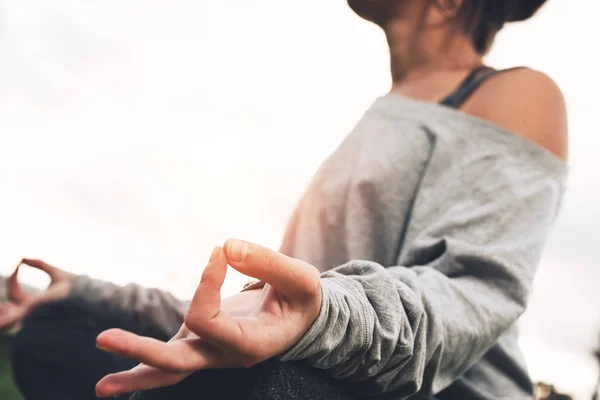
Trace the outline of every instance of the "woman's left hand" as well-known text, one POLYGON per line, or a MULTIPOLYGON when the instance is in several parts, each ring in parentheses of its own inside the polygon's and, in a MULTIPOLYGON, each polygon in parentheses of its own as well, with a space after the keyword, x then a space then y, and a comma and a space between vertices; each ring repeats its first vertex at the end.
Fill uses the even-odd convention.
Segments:
POLYGON ((105 331, 97 337, 97 347, 142 362, 132 370, 106 376, 95 386, 98 397, 114 396, 135 391, 174 385, 196 371, 204 369, 249 367, 284 352, 296 344, 311 326, 319 314, 321 303, 320 274, 314 266, 257 245, 237 240, 228 240, 223 249, 218 247, 213 252, 180 330, 168 343, 116 329, 105 331), (250 290, 225 299, 221 301, 220 291, 226 275, 227 264, 244 274, 257 278, 266 283, 263 289, 250 290))

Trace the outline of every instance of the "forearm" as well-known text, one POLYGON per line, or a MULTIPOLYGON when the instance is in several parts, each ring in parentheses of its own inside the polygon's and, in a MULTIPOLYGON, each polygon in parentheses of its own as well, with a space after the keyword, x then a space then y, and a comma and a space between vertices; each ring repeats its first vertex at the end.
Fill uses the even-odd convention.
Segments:
POLYGON ((175 335, 182 323, 185 314, 190 303, 179 300, 170 293, 152 288, 146 288, 136 284, 129 284, 125 286, 121 286, 111 283, 90 278, 86 276, 79 276, 74 279, 70 297, 93 303, 99 303, 108 307, 133 315, 141 324, 153 327, 169 336, 175 335))
POLYGON ((326 370, 333 377, 353 382, 359 392, 369 394, 387 393, 404 396, 416 393, 435 393, 449 384, 477 361, 496 341, 501 333, 517 319, 524 308, 506 293, 488 287, 483 283, 467 287, 430 268, 423 274, 404 267, 385 268, 375 263, 356 261, 322 274, 323 299, 321 313, 312 327, 298 344, 280 357, 284 361, 307 360, 315 367, 326 370))

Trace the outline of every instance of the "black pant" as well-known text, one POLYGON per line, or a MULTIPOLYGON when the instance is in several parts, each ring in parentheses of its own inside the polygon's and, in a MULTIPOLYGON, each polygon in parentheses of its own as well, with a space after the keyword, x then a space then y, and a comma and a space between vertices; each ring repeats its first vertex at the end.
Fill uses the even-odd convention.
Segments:
MULTIPOLYGON (((169 339, 150 329, 144 329, 130 316, 100 307, 69 300, 40 307, 24 321, 23 328, 14 339, 12 353, 12 364, 15 379, 26 400, 95 400, 94 388, 97 381, 107 374, 132 368, 136 362, 96 349, 95 338, 102 331, 111 328, 121 328, 143 335, 165 340, 169 339)), ((133 394, 132 400, 230 400, 275 400, 280 399, 301 400, 353 400, 342 388, 340 384, 325 377, 317 371, 295 363, 281 363, 272 360, 248 369, 215 370, 198 372, 173 387, 133 394)), ((131 396, 121 396, 125 400, 131 396)))

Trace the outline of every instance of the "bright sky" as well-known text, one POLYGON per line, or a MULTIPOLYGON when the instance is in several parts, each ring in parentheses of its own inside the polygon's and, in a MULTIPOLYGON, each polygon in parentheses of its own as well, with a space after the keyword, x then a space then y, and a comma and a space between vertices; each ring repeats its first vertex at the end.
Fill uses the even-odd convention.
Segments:
MULTIPOLYGON (((373 100, 389 89, 388 57, 384 39, 375 27, 354 17, 343 1, 306 0, 292 3, 274 0, 211 2, 172 0, 99 0, 80 2, 64 0, 0 0, 0 217, 0 274, 8 274, 22 256, 38 257, 73 271, 120 283, 133 281, 170 290, 183 297, 191 296, 212 247, 233 235, 277 248, 287 217, 319 164, 345 136, 373 100)), ((600 98, 599 62, 592 50, 600 33, 600 3, 592 0, 551 0, 535 20, 505 29, 488 61, 495 66, 527 65, 544 71, 556 80, 565 93, 570 115, 572 174, 564 208, 549 241, 530 309, 522 323, 524 349, 533 378, 547 380, 587 400, 598 370, 589 354, 600 326, 597 253, 600 224, 600 195, 597 120, 600 98)), ((231 272, 223 292, 234 293, 244 278, 231 272)), ((38 284, 44 282, 38 274, 28 273, 25 280, 38 284)))

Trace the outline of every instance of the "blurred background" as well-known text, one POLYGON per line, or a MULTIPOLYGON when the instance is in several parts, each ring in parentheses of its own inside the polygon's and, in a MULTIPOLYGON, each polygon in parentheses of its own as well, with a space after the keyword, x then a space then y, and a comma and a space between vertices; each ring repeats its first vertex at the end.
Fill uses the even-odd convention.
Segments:
MULTIPOLYGON (((385 37, 376 27, 355 17, 343 1, 304 0, 296 3, 273 0, 186 1, 182 0, 0 0, 0 275, 8 275, 23 256, 39 258, 68 270, 123 284, 131 281, 168 290, 183 298, 191 297, 211 249, 229 237, 240 237, 277 249, 289 214, 320 163, 348 133, 367 107, 390 88, 385 37)), ((505 27, 487 61, 496 68, 523 65, 542 70, 556 80, 566 96, 570 120, 571 176, 567 196, 541 265, 529 311, 522 320, 522 344, 533 379, 550 382, 579 399, 590 399, 599 370, 592 353, 600 326, 600 307, 598 255, 600 232, 600 140, 597 115, 600 108, 599 62, 595 50, 600 33, 600 3, 593 0, 551 0, 532 21, 505 27)), ((238 290, 245 278, 231 271, 223 291, 228 295, 238 290)), ((47 282, 42 275, 28 271, 23 280, 40 288, 47 282)))

